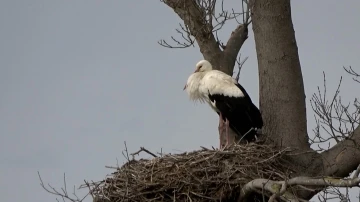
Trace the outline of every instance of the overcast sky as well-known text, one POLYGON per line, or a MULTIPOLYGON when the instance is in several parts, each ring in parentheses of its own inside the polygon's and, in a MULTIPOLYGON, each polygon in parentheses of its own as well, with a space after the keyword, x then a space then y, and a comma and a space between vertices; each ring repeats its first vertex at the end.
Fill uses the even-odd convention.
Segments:
MULTIPOLYGON (((41 173, 44 181, 61 188, 63 172, 67 174, 68 186, 79 185, 85 180, 101 180, 113 170, 106 169, 104 165, 116 165, 117 159, 121 165, 124 160, 122 153, 125 140, 131 152, 143 146, 154 152, 161 151, 175 153, 197 149, 201 146, 218 146, 217 115, 204 104, 193 104, 182 90, 189 74, 194 71, 195 65, 202 57, 198 48, 180 49, 167 49, 156 44, 159 39, 170 39, 171 35, 177 36, 175 31, 180 20, 172 10, 158 0, 122 1, 118 0, 1 0, 0 6, 0 202, 22 202, 55 201, 55 197, 44 192, 39 185, 37 170, 41 173)), ((333 0, 313 1, 292 1, 292 10, 308 103, 317 86, 322 85, 322 71, 326 71, 330 90, 334 91, 341 75, 346 75, 341 66, 350 66, 360 70, 360 27, 359 0, 350 0, 342 2, 333 0)), ((250 56, 241 74, 241 82, 258 106, 258 85, 256 56, 252 30, 241 52, 243 56, 250 56)), ((343 99, 352 100, 359 92, 350 77, 346 76, 342 88, 343 99)), ((236 25, 230 22, 219 36, 225 41, 236 25)), ((314 127, 312 111, 308 104, 309 132, 314 127)), ((226 6, 240 8, 240 1, 228 0, 226 6)))

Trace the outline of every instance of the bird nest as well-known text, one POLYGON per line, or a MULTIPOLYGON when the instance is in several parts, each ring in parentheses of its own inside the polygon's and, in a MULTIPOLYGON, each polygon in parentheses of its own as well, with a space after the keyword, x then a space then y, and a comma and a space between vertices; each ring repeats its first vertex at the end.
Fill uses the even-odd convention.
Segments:
POLYGON ((92 195, 100 201, 109 201, 113 202, 122 201, 192 201, 234 201, 239 197, 241 188, 247 183, 254 179, 261 178, 276 180, 284 180, 286 174, 289 170, 284 165, 287 151, 278 149, 272 146, 251 143, 246 145, 237 145, 223 150, 202 148, 201 150, 179 154, 169 154, 151 159, 130 160, 102 182, 92 190, 92 195))

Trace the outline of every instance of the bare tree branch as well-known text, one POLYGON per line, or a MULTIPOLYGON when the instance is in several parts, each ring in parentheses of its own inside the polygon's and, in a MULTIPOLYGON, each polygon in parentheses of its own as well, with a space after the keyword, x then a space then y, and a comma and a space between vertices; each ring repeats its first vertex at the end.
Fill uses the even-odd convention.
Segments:
POLYGON ((325 187, 352 187, 359 186, 360 180, 359 176, 356 177, 350 179, 346 179, 327 177, 318 178, 302 177, 297 177, 290 179, 286 181, 274 181, 266 179, 257 179, 253 180, 245 185, 241 190, 240 194, 239 201, 243 201, 249 193, 254 192, 254 191, 260 193, 262 189, 272 194, 270 198, 269 202, 274 200, 279 197, 284 200, 289 201, 306 201, 302 199, 296 197, 289 188, 295 186, 299 188, 306 186, 319 187, 316 189, 321 190, 325 187))
MULTIPOLYGON (((59 197, 61 197, 62 201, 65 202, 65 199, 70 201, 73 202, 82 202, 90 193, 90 192, 86 194, 83 198, 80 198, 76 195, 75 190, 75 186, 73 192, 73 194, 72 192, 73 197, 70 196, 67 189, 65 173, 63 178, 64 188, 59 189, 62 191, 59 191, 53 187, 52 187, 49 183, 47 188, 45 184, 44 184, 39 172, 38 171, 38 175, 40 182, 40 184, 43 189, 49 193, 59 197)), ((89 188, 88 186, 89 190, 91 190, 90 186, 89 188)), ((59 201, 58 199, 55 200, 59 201)), ((97 186, 99 186, 98 184, 97 186)))
MULTIPOLYGON (((327 92, 326 87, 326 80, 324 75, 324 91, 322 94, 318 89, 318 95, 314 95, 312 101, 313 108, 318 119, 316 119, 317 125, 315 129, 315 136, 318 140, 318 142, 323 143, 334 139, 337 144, 331 148, 329 142, 329 147, 325 152, 323 147, 319 149, 324 152, 321 153, 321 158, 316 160, 322 162, 323 169, 319 171, 318 175, 328 176, 347 177, 352 171, 356 170, 354 176, 358 176, 360 170, 359 166, 360 162, 360 113, 359 102, 356 98, 353 103, 354 110, 350 110, 349 104, 343 105, 340 96, 339 97, 340 82, 336 91, 329 102, 326 97, 327 92), (321 127, 327 134, 327 135, 320 132, 321 127)), ((358 74, 352 69, 347 70, 344 68, 349 74, 357 78, 359 74, 358 74)), ((334 189, 328 192, 340 196, 341 191, 334 189)), ((309 193, 308 198, 312 197, 313 193, 309 193)), ((344 194, 343 198, 347 198, 344 194)), ((324 195, 329 194, 324 192, 324 195)))
POLYGON ((242 12, 238 13, 233 10, 231 12, 224 10, 224 0, 221 1, 220 8, 220 13, 215 10, 217 0, 160 0, 173 9, 184 22, 184 25, 180 25, 181 29, 177 31, 185 42, 181 42, 173 37, 172 38, 177 45, 175 46, 169 45, 166 41, 162 40, 159 43, 160 45, 171 48, 185 48, 194 45, 195 40, 200 47, 200 51, 203 55, 205 59, 211 62, 214 68, 222 71, 230 75, 232 74, 236 59, 240 49, 248 36, 248 26, 251 21, 250 19, 249 8, 246 0, 242 0, 242 12), (240 24, 232 33, 225 46, 218 37, 217 33, 227 21, 234 19, 240 24), (243 21, 241 25, 237 18, 240 17, 239 16, 243 16, 243 21))
MULTIPOLYGON (((234 61, 236 61, 236 58, 240 49, 248 37, 248 24, 241 24, 233 31, 226 45, 226 47, 224 50, 225 55, 229 62, 234 61)), ((232 71, 232 68, 229 70, 227 71, 232 71)))
POLYGON ((352 134, 351 138, 347 138, 330 149, 322 153, 323 162, 325 171, 324 172, 325 175, 345 176, 349 175, 349 173, 355 170, 360 162, 360 127, 357 127, 352 134))
POLYGON ((204 5, 206 1, 184 0, 160 0, 164 3, 173 9, 184 22, 188 34, 194 36, 199 46, 202 53, 207 61, 215 55, 220 55, 221 53, 217 43, 213 34, 213 27, 212 23, 209 23, 206 19, 209 15, 210 9, 213 13, 213 8, 212 4, 208 5, 204 5))
POLYGON ((247 1, 242 0, 242 7, 244 15, 243 16, 243 23, 241 24, 232 32, 230 37, 226 45, 226 49, 224 51, 226 55, 230 61, 237 57, 239 51, 245 41, 248 37, 248 26, 250 23, 250 9, 247 1), (246 4, 246 9, 244 8, 245 6, 244 4, 246 4))
POLYGON ((164 47, 169 48, 186 48, 191 46, 195 47, 194 45, 195 41, 191 35, 189 30, 188 26, 185 26, 180 23, 179 25, 180 25, 181 30, 177 29, 176 28, 177 33, 181 35, 182 39, 186 42, 181 42, 173 37, 171 37, 174 42, 176 42, 177 45, 175 46, 168 44, 165 40, 161 40, 157 43, 164 47))
POLYGON ((311 101, 310 99, 312 108, 315 113, 315 121, 317 125, 314 130, 313 130, 315 134, 314 138, 310 140, 312 144, 322 144, 327 143, 329 148, 323 148, 319 146, 319 151, 323 151, 328 149, 332 146, 331 141, 338 143, 345 139, 349 138, 352 134, 355 129, 360 123, 360 115, 359 110, 357 106, 357 101, 356 98, 352 106, 350 104, 343 104, 340 95, 340 89, 342 78, 341 78, 338 86, 334 94, 330 100, 328 100, 327 95, 326 78, 324 72, 324 89, 322 90, 318 89, 318 93, 313 95, 311 101), (351 107, 355 107, 355 111, 349 108, 351 107), (323 130, 325 133, 324 135, 323 130))
POLYGON ((360 83, 360 79, 359 81, 360 77, 360 74, 358 73, 354 70, 353 70, 351 66, 348 68, 343 67, 346 72, 353 76, 354 76, 353 80, 359 83, 360 83))
MULTIPOLYGON (((314 132, 316 132, 315 136, 319 142, 324 142, 333 139, 338 143, 334 146, 321 154, 323 161, 324 171, 324 175, 343 177, 348 176, 350 172, 356 169, 360 161, 360 112, 359 103, 357 99, 354 100, 353 105, 355 108, 354 112, 350 113, 349 104, 346 105, 342 104, 340 96, 339 96, 341 80, 340 81, 337 89, 332 99, 328 102, 326 99, 326 84, 325 73, 324 76, 324 91, 323 95, 318 89, 318 95, 314 95, 312 101, 312 106, 315 113, 319 118, 317 121, 318 125, 314 132), (329 137, 324 137, 324 134, 320 135, 320 128, 324 129, 327 133, 329 137)), ((350 67, 349 69, 344 68, 348 73, 356 78, 360 76, 350 67)))

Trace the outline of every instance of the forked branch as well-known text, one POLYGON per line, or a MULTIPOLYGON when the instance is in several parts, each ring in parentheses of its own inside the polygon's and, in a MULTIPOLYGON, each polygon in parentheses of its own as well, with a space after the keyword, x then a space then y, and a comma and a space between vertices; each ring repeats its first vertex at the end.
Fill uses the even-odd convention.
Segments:
POLYGON ((185 25, 180 25, 180 29, 175 30, 181 35, 182 40, 175 39, 174 37, 171 37, 176 45, 171 45, 164 40, 160 40, 159 44, 168 48, 186 48, 194 45, 195 41, 196 41, 204 58, 212 63, 214 68, 223 71, 229 75, 232 73, 235 62, 240 49, 248 36, 248 26, 251 22, 247 0, 242 0, 242 12, 230 11, 224 10, 224 0, 223 0, 217 4, 217 0, 160 0, 174 10, 183 21, 185 25), (228 20, 236 20, 239 24, 226 43, 221 42, 217 34, 217 33, 224 25, 228 20), (238 18, 242 15, 242 22, 241 24, 238 18))
POLYGON ((354 76, 353 80, 359 83, 360 83, 360 74, 357 72, 350 66, 349 68, 343 67, 346 72, 351 75, 354 76))
MULTIPOLYGON (((181 35, 181 37, 184 42, 181 42, 173 37, 170 38, 177 44, 175 45, 171 45, 164 40, 159 41, 159 44, 165 47, 170 48, 186 48, 190 46, 194 46, 194 37, 198 38, 214 33, 222 29, 226 22, 230 20, 236 20, 239 24, 246 24, 246 25, 250 23, 250 17, 249 10, 247 7, 247 1, 243 0, 242 3, 242 12, 236 12, 233 8, 230 12, 224 8, 224 0, 221 1, 220 5, 218 5, 216 0, 183 0, 179 1, 171 0, 162 0, 160 1, 166 4, 173 9, 178 14, 180 18, 184 20, 184 25, 180 24, 180 29, 176 29, 177 33, 181 35), (242 23, 237 19, 242 15, 242 23), (201 34, 206 34, 197 37, 197 34, 201 34), (218 7, 216 10, 216 5, 218 7)), ((218 44, 221 44, 221 41, 217 39, 218 44)))
POLYGON ((245 59, 241 60, 241 53, 239 57, 237 61, 236 59, 236 62, 238 66, 238 71, 236 77, 235 76, 236 81, 238 81, 239 83, 240 74, 244 64, 248 58, 249 57, 245 57, 245 59))

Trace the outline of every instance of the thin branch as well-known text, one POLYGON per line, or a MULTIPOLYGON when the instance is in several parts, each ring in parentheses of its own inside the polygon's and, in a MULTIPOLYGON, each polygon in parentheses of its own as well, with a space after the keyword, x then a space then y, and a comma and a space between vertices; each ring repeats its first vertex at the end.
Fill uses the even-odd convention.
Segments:
POLYGON ((359 83, 360 83, 360 74, 358 73, 350 66, 351 67, 347 68, 343 67, 344 70, 349 74, 353 76, 354 76, 353 80, 359 83))
POLYGON ((244 57, 246 58, 241 61, 240 58, 241 60, 241 55, 240 53, 238 60, 236 60, 236 62, 238 66, 238 72, 235 79, 239 82, 240 75, 242 68, 244 64, 248 58, 249 57, 244 57))
POLYGON ((324 86, 322 91, 318 86, 318 93, 313 95, 311 101, 310 99, 311 106, 315 114, 314 118, 315 118, 316 127, 313 129, 315 136, 310 140, 311 144, 317 144, 319 148, 319 151, 325 151, 331 147, 330 143, 333 139, 336 143, 340 143, 341 141, 352 137, 353 133, 360 122, 360 111, 357 106, 357 102, 356 98, 352 105, 349 103, 344 105, 340 96, 340 88, 342 80, 342 76, 334 94, 330 100, 327 100, 327 89, 325 73, 324 74, 324 86), (319 143, 328 143, 329 148, 322 148, 319 143), (351 111, 350 107, 354 107, 355 109, 352 113, 351 111), (326 134, 322 134, 323 130, 326 134))
MULTIPOLYGON (((66 178, 64 173, 64 179, 63 184, 64 182, 64 188, 61 188, 61 192, 56 189, 49 184, 46 186, 43 182, 43 181, 39 172, 38 171, 38 176, 40 181, 40 185, 43 189, 49 193, 62 198, 63 202, 65 202, 65 198, 66 199, 72 202, 82 202, 90 193, 89 191, 84 197, 80 199, 76 194, 75 191, 75 186, 74 188, 73 195, 77 198, 73 198, 69 196, 67 189, 66 182, 66 178)), ((89 190, 91 190, 90 186, 89 185, 89 190)), ((55 200, 59 201, 58 199, 55 200)))
POLYGON ((154 157, 158 157, 158 156, 148 150, 143 147, 140 147, 140 149, 138 151, 131 154, 129 154, 133 156, 133 160, 135 155, 139 155, 139 153, 144 152, 145 152, 153 156, 154 157))

